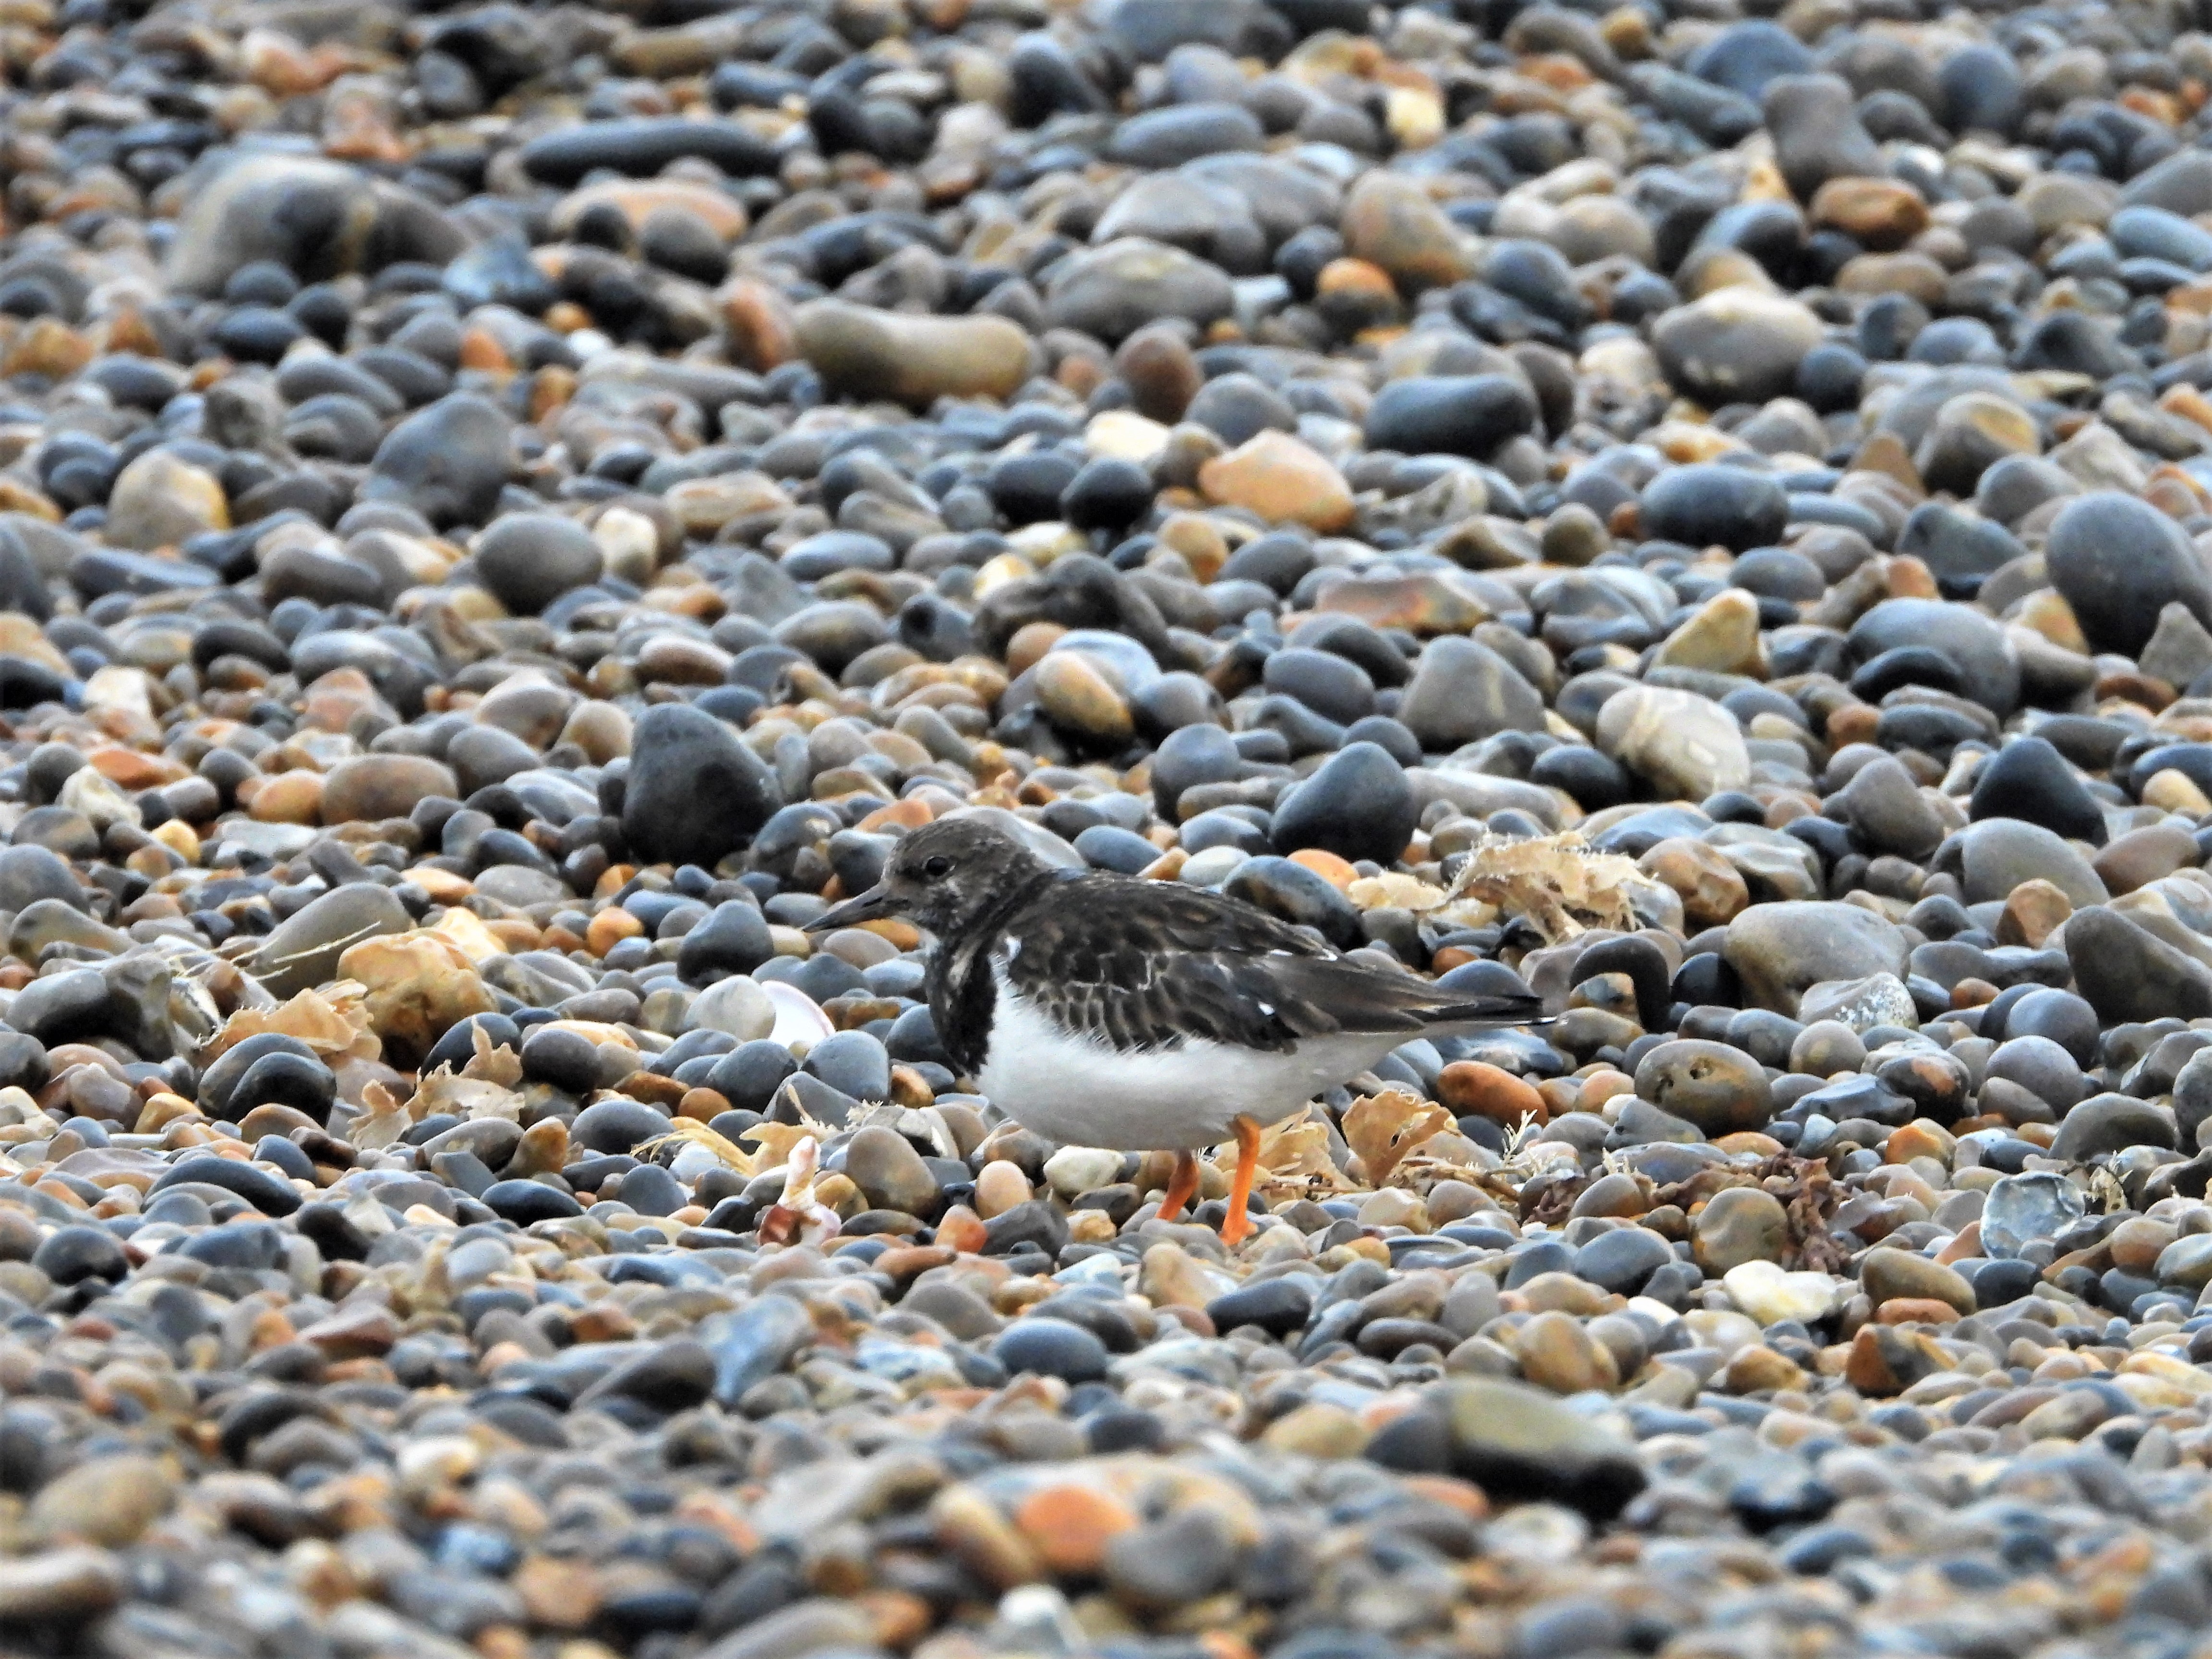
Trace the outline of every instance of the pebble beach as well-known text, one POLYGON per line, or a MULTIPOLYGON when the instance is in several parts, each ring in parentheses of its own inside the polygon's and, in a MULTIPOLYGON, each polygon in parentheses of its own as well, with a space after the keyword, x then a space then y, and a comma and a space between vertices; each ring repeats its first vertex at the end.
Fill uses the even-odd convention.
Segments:
POLYGON ((0 0, 0 1659, 2202 1659, 2212 1608, 2212 13, 2191 0, 643 0, 413 8, 374 0, 0 0), (1222 1245, 1233 1148, 1209 1153, 1194 1209, 1158 1219, 1173 1156, 1050 1142, 1009 1119, 945 1054, 910 925, 804 930, 877 880, 898 836, 951 812, 986 815, 1047 861, 1216 890, 1471 997, 1535 992, 1548 1024, 1411 1043, 1265 1134, 1250 1237, 1222 1245))

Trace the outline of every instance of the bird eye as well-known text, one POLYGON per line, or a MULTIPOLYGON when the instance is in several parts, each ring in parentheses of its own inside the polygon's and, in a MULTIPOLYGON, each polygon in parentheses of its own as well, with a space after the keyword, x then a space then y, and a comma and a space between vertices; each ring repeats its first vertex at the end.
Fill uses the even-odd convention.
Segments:
POLYGON ((926 879, 934 881, 942 879, 951 872, 953 866, 952 860, 944 855, 937 855, 926 860, 921 867, 921 872, 926 879))

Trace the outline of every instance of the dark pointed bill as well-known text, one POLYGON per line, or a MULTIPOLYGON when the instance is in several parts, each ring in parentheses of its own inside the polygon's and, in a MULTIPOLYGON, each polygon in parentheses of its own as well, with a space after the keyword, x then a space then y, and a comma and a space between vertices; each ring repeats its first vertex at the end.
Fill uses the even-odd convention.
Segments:
POLYGON ((831 908, 818 917, 804 925, 803 932, 813 934, 888 917, 891 913, 890 895, 887 885, 880 883, 863 893, 831 908))

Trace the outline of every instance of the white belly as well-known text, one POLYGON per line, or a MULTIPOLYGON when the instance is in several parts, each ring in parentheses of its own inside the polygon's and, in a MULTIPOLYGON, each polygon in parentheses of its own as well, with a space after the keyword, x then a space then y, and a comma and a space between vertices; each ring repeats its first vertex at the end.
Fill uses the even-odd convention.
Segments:
POLYGON ((1312 1038, 1284 1053, 1257 1052, 1199 1039, 1170 1050, 1123 1054, 1102 1040, 1072 1036, 1050 1024, 1000 982, 987 1059, 977 1079, 987 1097, 1023 1126, 1060 1144, 1137 1151, 1211 1146, 1233 1139, 1232 1119, 1247 1115, 1266 1126, 1291 1115, 1315 1096, 1364 1070, 1405 1039, 1369 1035, 1312 1038))

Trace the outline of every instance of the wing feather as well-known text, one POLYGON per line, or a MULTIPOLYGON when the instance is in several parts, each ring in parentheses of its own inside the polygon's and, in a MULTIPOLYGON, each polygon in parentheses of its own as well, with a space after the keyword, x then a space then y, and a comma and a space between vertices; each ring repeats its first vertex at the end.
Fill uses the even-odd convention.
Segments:
POLYGON ((1349 960, 1312 933, 1203 890, 1091 874, 1081 877, 1081 913, 1053 909, 1050 896, 1021 919, 996 957, 1015 988, 1070 1028, 1095 1033, 1124 1052, 1172 1048, 1192 1037, 1265 1051, 1283 1051, 1310 1037, 1332 1034, 1404 1034, 1410 1038, 1431 1027, 1505 1024, 1537 1017, 1535 999, 1468 998, 1411 975, 1349 960))

